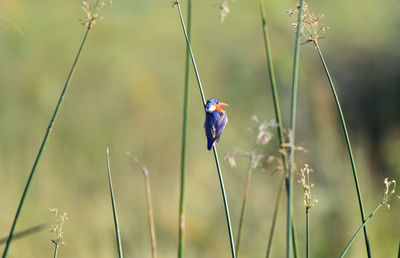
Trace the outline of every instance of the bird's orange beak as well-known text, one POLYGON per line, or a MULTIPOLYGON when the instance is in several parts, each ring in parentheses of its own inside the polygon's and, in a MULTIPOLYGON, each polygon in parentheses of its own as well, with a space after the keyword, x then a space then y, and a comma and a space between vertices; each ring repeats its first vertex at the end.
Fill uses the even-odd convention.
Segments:
POLYGON ((215 105, 217 111, 220 112, 225 112, 221 107, 229 106, 228 104, 221 102, 217 103, 219 104, 214 104, 214 107, 215 105))

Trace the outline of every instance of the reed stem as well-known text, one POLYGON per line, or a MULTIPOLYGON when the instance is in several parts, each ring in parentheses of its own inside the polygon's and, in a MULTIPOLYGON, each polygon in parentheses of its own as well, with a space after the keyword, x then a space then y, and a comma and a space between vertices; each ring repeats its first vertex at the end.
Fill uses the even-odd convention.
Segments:
POLYGON ((83 48, 86 42, 89 32, 92 28, 91 24, 89 24, 85 33, 74 61, 70 71, 68 75, 55 109, 52 116, 46 131, 40 147, 36 157, 32 168, 19 203, 16 214, 14 218, 8 238, 5 248, 3 252, 2 257, 3 258, 7 257, 7 254, 13 237, 14 231, 24 203, 27 194, 41 156, 44 149, 46 145, 48 138, 51 133, 58 113, 71 80, 73 73, 74 72, 80 56, 83 48))
POLYGON ((54 257, 55 258, 57 258, 58 251, 59 245, 60 244, 55 244, 54 257))
POLYGON ((310 210, 307 206, 306 209, 306 258, 309 258, 310 256, 310 246, 309 229, 309 210, 310 210))
POLYGON ((293 199, 293 173, 295 145, 296 113, 297 96, 298 80, 298 70, 300 46, 301 26, 302 26, 301 21, 303 10, 303 5, 304 1, 300 0, 298 17, 297 22, 297 26, 295 43, 294 50, 293 74, 292 83, 292 98, 291 105, 290 140, 289 165, 287 185, 288 185, 288 191, 287 214, 287 240, 286 244, 287 248, 287 258, 290 258, 291 253, 292 231, 292 227, 293 199))
POLYGON ((109 148, 107 148, 106 151, 107 164, 108 180, 109 184, 111 201, 112 205, 113 214, 115 229, 116 238, 118 249, 119 257, 122 258, 123 258, 122 244, 121 242, 120 233, 116 208, 113 190, 112 183, 110 167, 109 152, 109 148))
MULTIPOLYGON (((229 209, 226 196, 223 180, 222 173, 220 167, 218 155, 216 146, 213 144, 213 151, 217 169, 220 185, 222 195, 224 204, 225 212, 227 223, 228 230, 232 257, 236 258, 234 243, 230 220, 229 209)), ((186 41, 190 54, 193 66, 198 84, 203 104, 203 108, 205 107, 206 103, 202 86, 200 78, 192 50, 183 18, 180 5, 179 0, 176 0, 174 3, 178 8, 179 17, 181 22, 182 27, 186 41)))
POLYGON ((244 190, 243 200, 242 204, 240 217, 239 222, 237 238, 236 245, 236 252, 237 258, 239 255, 239 250, 241 238, 242 231, 244 218, 245 210, 248 197, 249 188, 251 180, 252 174, 252 169, 253 157, 251 156, 248 170, 247 175, 245 186, 245 192, 244 190))
MULTIPOLYGON (((356 167, 349 137, 345 121, 340 102, 337 95, 336 90, 326 63, 317 41, 314 41, 314 44, 317 50, 322 63, 330 85, 333 96, 335 100, 336 106, 339 114, 342 127, 345 138, 347 148, 352 169, 354 180, 357 192, 359 206, 362 222, 365 222, 365 214, 361 194, 357 173, 356 167)), ((364 234, 367 253, 368 257, 371 257, 370 245, 366 226, 364 229, 364 234)))
MULTIPOLYGON (((179 233, 178 256, 179 258, 183 258, 184 244, 185 222, 185 197, 186 159, 186 147, 187 135, 188 113, 189 96, 190 74, 190 54, 188 46, 186 49, 185 66, 185 79, 184 96, 183 119, 182 132, 181 167, 181 185, 180 192, 179 215, 179 233)), ((192 4, 192 0, 188 0, 187 15, 187 30, 189 42, 191 38, 191 24, 192 4)))
MULTIPOLYGON (((259 3, 264 39, 265 49, 269 75, 275 115, 276 120, 278 125, 277 129, 280 147, 282 147, 285 142, 282 120, 281 115, 279 102, 279 98, 276 84, 274 68, 270 47, 268 32, 267 24, 264 5, 264 1, 260 0, 259 3)), ((274 211, 268 244, 266 257, 268 258, 270 254, 273 239, 277 216, 279 209, 279 203, 281 199, 281 195, 285 186, 284 181, 282 181, 278 194, 277 199, 275 206, 274 211)), ((283 154, 281 155, 284 171, 283 180, 284 180, 288 172, 288 162, 287 155, 283 154)), ((297 238, 293 237, 294 254, 296 258, 297 256, 296 239, 297 238)), ((292 232, 296 232, 294 226, 292 223, 292 232)))
POLYGON ((378 204, 378 205, 373 211, 365 220, 361 226, 360 226, 351 239, 346 246, 342 252, 340 256, 340 258, 344 257, 344 256, 348 250, 352 243, 355 239, 361 230, 361 229, 365 228, 366 225, 369 220, 370 219, 371 219, 374 214, 380 209, 383 204, 382 202, 378 204))

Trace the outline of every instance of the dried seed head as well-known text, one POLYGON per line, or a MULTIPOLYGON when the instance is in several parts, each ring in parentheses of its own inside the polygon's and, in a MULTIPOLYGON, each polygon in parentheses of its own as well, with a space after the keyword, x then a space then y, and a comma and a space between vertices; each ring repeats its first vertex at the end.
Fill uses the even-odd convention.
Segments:
MULTIPOLYGON (((390 205, 389 202, 394 194, 395 194, 396 188, 396 181, 394 180, 390 180, 387 178, 384 179, 385 189, 384 196, 382 202, 382 204, 386 205, 388 209, 390 209, 390 205)), ((398 198, 400 198, 399 195, 398 198)))
POLYGON ((308 208, 306 209, 310 209, 318 203, 318 199, 316 199, 316 197, 311 195, 311 190, 314 186, 314 184, 310 182, 310 175, 313 171, 309 166, 308 164, 305 164, 303 168, 302 168, 299 173, 300 179, 299 177, 298 183, 302 185, 304 193, 304 205, 308 208))
MULTIPOLYGON (((325 32, 328 27, 323 23, 324 18, 325 18, 324 14, 315 14, 309 11, 308 4, 304 2, 303 7, 303 13, 301 19, 301 36, 305 38, 305 41, 301 44, 305 44, 310 42, 317 43, 318 40, 324 38, 320 35, 325 32)), ((294 16, 299 13, 300 4, 297 4, 296 9, 292 10, 287 10, 286 13, 290 16, 294 16)), ((292 26, 297 29, 297 22, 292 24, 292 26)))
POLYGON ((58 210, 57 208, 50 209, 50 210, 56 217, 56 223, 52 225, 51 224, 51 228, 50 232, 54 233, 54 239, 51 239, 51 242, 58 246, 58 245, 62 245, 66 244, 62 240, 64 232, 63 226, 64 228, 64 223, 68 220, 68 216, 66 212, 65 211, 62 215, 58 215, 58 210))
POLYGON ((229 5, 227 0, 224 0, 220 5, 219 7, 220 11, 220 16, 221 22, 223 22, 225 18, 229 13, 230 12, 229 5))

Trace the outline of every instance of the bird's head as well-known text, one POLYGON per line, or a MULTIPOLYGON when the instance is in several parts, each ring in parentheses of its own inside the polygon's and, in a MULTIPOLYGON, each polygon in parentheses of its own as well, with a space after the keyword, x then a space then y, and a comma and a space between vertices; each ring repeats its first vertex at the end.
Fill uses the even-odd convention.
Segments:
POLYGON ((226 112, 220 107, 229 106, 228 104, 221 102, 217 99, 213 98, 209 98, 207 102, 205 107, 205 111, 208 113, 211 113, 215 111, 222 112, 226 112))

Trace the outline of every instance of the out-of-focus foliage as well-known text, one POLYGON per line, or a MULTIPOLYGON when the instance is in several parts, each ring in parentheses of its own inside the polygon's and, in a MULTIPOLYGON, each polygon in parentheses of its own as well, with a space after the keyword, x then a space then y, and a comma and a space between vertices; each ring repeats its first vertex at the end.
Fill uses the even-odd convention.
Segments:
MULTIPOLYGON (((114 1, 113 5, 102 10, 103 20, 97 22, 91 33, 34 179, 16 231, 54 219, 48 213, 48 208, 57 207, 68 212, 69 222, 65 225, 63 257, 111 257, 116 255, 112 216, 107 187, 105 149, 109 146, 124 251, 128 257, 145 257, 150 255, 150 242, 146 224, 145 191, 141 173, 124 154, 128 150, 142 161, 150 171, 159 254, 163 257, 175 257, 177 252, 178 200, 185 43, 176 11, 169 1, 114 1)), ((400 101, 399 2, 391 0, 385 2, 353 0, 349 1, 308 1, 309 9, 325 14, 328 31, 320 43, 337 86, 353 144, 365 208, 368 214, 381 199, 384 190, 383 181, 386 177, 400 179, 400 101)), ((23 36, 6 20, 0 18, 0 236, 7 235, 30 169, 85 28, 78 20, 84 17, 80 1, 20 0, 1 0, 0 14, 9 18, 21 28, 23 36)), ((255 142, 247 131, 252 126, 251 115, 273 120, 272 102, 268 82, 261 26, 257 1, 229 1, 229 13, 221 24, 218 1, 194 1, 193 14, 192 43, 207 97, 215 96, 231 105, 227 108, 229 123, 218 147, 221 154, 234 148, 251 149, 255 142)), ((308 162, 313 168, 314 192, 320 202, 311 212, 311 252, 314 257, 337 256, 360 224, 356 193, 342 134, 328 84, 313 46, 309 44, 301 47, 297 140, 309 152, 297 154, 298 169, 308 162)), ((229 246, 221 197, 212 155, 207 150, 202 124, 204 116, 197 87, 193 76, 190 96, 187 181, 186 257, 229 257, 229 246)), ((271 169, 255 172, 250 191, 241 248, 241 257, 264 257, 274 202, 280 182, 280 175, 271 169)), ((296 1, 266 1, 266 9, 284 121, 288 126, 294 31, 284 10, 294 9, 296 1)), ((394 257, 397 252, 399 231, 399 202, 393 202, 391 210, 381 210, 368 225, 373 255, 377 257, 394 257)), ((222 165, 234 229, 236 233, 247 164, 245 159, 234 168, 222 165)), ((8 257, 49 257, 53 250, 48 231, 13 242, 8 257)), ((304 211, 301 185, 295 185, 295 211, 300 252, 304 252, 304 211)), ((283 256, 285 248, 285 212, 282 208, 272 253, 273 257, 283 256)), ((366 255, 361 234, 348 253, 349 258, 366 255)), ((276 136, 265 148, 265 155, 278 155, 276 136)))

